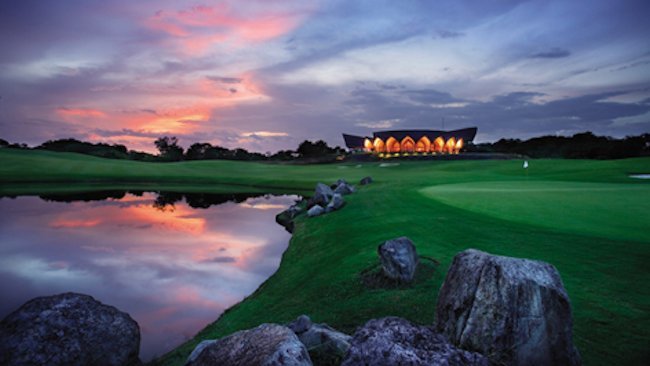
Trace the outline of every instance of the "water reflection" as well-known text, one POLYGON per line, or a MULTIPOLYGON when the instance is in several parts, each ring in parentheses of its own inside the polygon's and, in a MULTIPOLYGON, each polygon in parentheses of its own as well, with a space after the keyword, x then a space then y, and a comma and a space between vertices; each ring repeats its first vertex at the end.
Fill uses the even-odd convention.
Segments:
POLYGON ((290 235, 274 222, 274 215, 294 202, 295 196, 265 196, 151 193, 141 192, 100 192, 74 196, 56 195, 0 199, 0 292, 3 298, 0 304, 1 318, 30 298, 70 291, 86 293, 130 313, 139 322, 142 333, 141 358, 147 360, 172 348, 218 317, 223 310, 254 291, 277 267, 290 235))

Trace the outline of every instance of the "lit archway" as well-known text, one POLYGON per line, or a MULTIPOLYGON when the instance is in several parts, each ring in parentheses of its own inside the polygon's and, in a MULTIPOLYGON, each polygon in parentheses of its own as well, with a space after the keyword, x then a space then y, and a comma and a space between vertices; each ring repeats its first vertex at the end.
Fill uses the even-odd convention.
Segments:
POLYGON ((374 139, 373 146, 375 152, 380 153, 384 152, 385 148, 385 144, 383 140, 377 137, 377 138, 374 139))
POLYGON ((386 152, 392 153, 396 153, 400 152, 400 144, 398 140, 397 140, 392 136, 387 139, 386 144, 386 152))
POLYGON ((402 153, 403 152, 414 152, 415 150, 415 142, 410 136, 406 136, 400 143, 402 153))
POLYGON ((416 152, 429 152, 429 151, 431 147, 431 143, 427 136, 422 136, 424 137, 420 138, 416 144, 415 148, 416 152))
POLYGON ((434 141, 431 147, 431 151, 434 152, 439 152, 437 153, 443 152, 443 151, 445 144, 445 140, 440 136, 434 140, 434 141))
POLYGON ((367 151, 372 151, 373 147, 373 145, 371 141, 367 138, 365 139, 364 140, 364 150, 367 151))
POLYGON ((454 153, 458 154, 463 147, 464 146, 464 142, 463 138, 459 138, 455 145, 454 152, 454 153))
POLYGON ((454 137, 450 137, 445 144, 444 148, 444 152, 451 153, 453 153, 455 148, 456 143, 456 139, 454 137))

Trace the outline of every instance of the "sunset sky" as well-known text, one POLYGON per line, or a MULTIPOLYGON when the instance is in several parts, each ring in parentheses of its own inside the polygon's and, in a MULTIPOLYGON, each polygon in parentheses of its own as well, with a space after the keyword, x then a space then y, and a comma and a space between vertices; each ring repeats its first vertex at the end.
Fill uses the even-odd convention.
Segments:
POLYGON ((323 139, 332 145, 343 145, 341 132, 364 135, 380 129, 426 128, 449 129, 478 126, 477 142, 491 141, 504 137, 526 138, 543 134, 568 135, 586 130, 618 137, 650 131, 650 1, 593 0, 583 1, 304 1, 203 1, 63 0, 57 1, 3 0, 0 9, 0 138, 35 145, 50 139, 72 137, 88 141, 126 144, 130 149, 154 151, 153 139, 163 135, 177 136, 184 148, 197 141, 264 152, 297 147, 299 141, 323 139))

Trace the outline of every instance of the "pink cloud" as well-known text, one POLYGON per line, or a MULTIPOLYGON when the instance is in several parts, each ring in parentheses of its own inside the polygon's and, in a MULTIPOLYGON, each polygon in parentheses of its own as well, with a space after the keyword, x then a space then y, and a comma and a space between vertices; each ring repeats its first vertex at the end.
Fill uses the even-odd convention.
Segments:
POLYGON ((102 111, 97 109, 85 108, 76 108, 60 107, 55 110, 58 114, 64 117, 95 117, 102 118, 106 117, 106 113, 102 111))
POLYGON ((297 27, 302 21, 305 13, 297 12, 283 12, 275 10, 253 15, 245 16, 237 13, 226 4, 215 6, 195 6, 186 10, 174 11, 161 10, 151 17, 145 20, 144 25, 151 29, 162 32, 172 37, 172 40, 177 42, 184 54, 203 54, 214 44, 229 41, 233 41, 235 45, 268 41, 286 34, 297 27))

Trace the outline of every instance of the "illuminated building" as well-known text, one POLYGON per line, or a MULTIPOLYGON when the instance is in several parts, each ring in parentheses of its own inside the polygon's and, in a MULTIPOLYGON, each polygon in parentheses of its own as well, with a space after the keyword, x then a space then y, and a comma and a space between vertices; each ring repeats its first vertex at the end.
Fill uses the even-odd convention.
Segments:
POLYGON ((389 154, 396 154, 405 155, 418 153, 423 154, 457 154, 462 150, 465 145, 473 140, 477 132, 477 127, 468 128, 450 131, 422 130, 401 130, 373 132, 372 137, 365 137, 343 134, 343 137, 347 148, 358 151, 363 151, 371 153, 384 155, 389 154))

